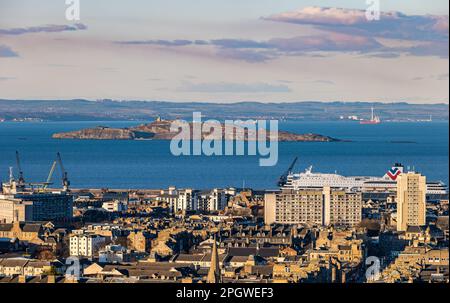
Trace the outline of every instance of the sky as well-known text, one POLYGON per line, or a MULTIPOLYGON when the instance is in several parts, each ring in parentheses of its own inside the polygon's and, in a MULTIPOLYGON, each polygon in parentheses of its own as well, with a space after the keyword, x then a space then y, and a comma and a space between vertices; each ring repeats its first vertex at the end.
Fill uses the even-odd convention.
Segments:
POLYGON ((0 0, 0 99, 91 99, 231 102, 246 101, 278 102, 311 101, 343 101, 437 103, 449 103, 448 0, 379 0, 380 13, 379 20, 368 21, 366 17, 367 0, 323 0, 319 1, 283 0, 80 0, 80 20, 66 20, 66 0, 36 0, 0 0))

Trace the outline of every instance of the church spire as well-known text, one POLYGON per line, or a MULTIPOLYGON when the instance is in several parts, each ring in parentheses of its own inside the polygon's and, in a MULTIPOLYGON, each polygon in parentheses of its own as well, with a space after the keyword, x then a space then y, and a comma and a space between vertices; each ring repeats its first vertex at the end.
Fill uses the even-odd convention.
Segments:
POLYGON ((219 261, 220 263, 217 247, 216 237, 214 234, 213 240, 213 244, 211 256, 211 263, 207 278, 207 283, 220 283, 222 282, 221 277, 220 266, 219 261))

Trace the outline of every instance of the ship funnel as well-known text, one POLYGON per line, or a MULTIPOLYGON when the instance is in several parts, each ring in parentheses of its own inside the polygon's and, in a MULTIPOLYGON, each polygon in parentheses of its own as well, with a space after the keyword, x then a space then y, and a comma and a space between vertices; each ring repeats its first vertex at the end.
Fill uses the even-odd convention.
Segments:
POLYGON ((404 173, 404 166, 400 163, 395 163, 393 167, 391 168, 396 169, 397 169, 402 173, 404 173))

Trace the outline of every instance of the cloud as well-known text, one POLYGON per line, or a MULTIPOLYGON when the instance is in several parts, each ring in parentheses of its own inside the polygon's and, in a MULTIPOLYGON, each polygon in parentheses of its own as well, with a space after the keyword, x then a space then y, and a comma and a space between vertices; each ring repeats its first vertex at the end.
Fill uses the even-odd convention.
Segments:
POLYGON ((201 40, 189 41, 191 40, 162 40, 120 41, 115 43, 127 45, 154 45, 166 47, 179 47, 195 45, 199 47, 206 46, 217 48, 216 54, 223 58, 240 60, 252 63, 264 62, 270 60, 275 59, 283 55, 304 55, 309 52, 317 52, 326 51, 333 52, 337 51, 350 52, 367 52, 375 50, 382 49, 383 45, 378 42, 374 39, 369 37, 355 36, 338 33, 333 33, 326 35, 304 36, 289 38, 275 38, 265 41, 235 39, 201 40))
POLYGON ((301 36, 289 38, 274 38, 267 41, 253 41, 253 43, 248 40, 243 41, 239 40, 227 39, 225 43, 220 43, 221 49, 216 53, 220 56, 252 62, 262 62, 280 57, 284 55, 293 55, 302 56, 310 54, 314 54, 314 52, 360 52, 365 53, 383 50, 384 46, 374 39, 370 37, 356 36, 348 35, 340 33, 331 33, 326 35, 305 36, 301 36), (249 49, 247 46, 251 46, 249 49))
POLYGON ((277 14, 267 17, 263 17, 264 20, 315 26, 325 30, 350 34, 354 34, 387 38, 430 41, 441 40, 448 40, 449 22, 448 16, 418 15, 408 15, 398 12, 380 12, 380 20, 368 21, 363 10, 322 7, 307 7, 302 9, 294 11, 277 14))
POLYGON ((186 92, 209 93, 287 93, 292 91, 288 86, 284 85, 274 85, 260 82, 256 83, 252 83, 248 84, 240 83, 219 82, 217 83, 200 83, 196 84, 190 83, 186 83, 177 90, 179 91, 186 92))
POLYGON ((438 32, 442 32, 444 34, 448 36, 449 32, 449 17, 447 16, 435 16, 434 19, 435 19, 435 23, 433 24, 432 29, 438 32))
POLYGON ((121 41, 115 42, 126 45, 155 45, 163 47, 175 47, 177 48, 186 46, 209 47, 216 47, 216 55, 222 58, 239 60, 251 63, 258 63, 276 59, 282 56, 308 56, 323 57, 322 52, 361 53, 369 57, 382 58, 387 59, 400 57, 402 54, 414 56, 436 56, 442 58, 448 58, 449 54, 448 43, 439 41, 426 41, 418 42, 416 45, 404 47, 389 47, 381 43, 372 36, 352 35, 339 32, 329 32, 312 36, 301 36, 289 38, 274 38, 264 41, 233 39, 209 40, 161 40, 121 41))
POLYGON ((311 25, 321 29, 320 33, 315 35, 274 38, 263 41, 247 39, 179 40, 163 40, 121 41, 116 43, 135 45, 155 45, 163 47, 182 47, 187 46, 215 48, 216 55, 221 58, 238 60, 250 63, 260 63, 286 56, 322 56, 327 55, 331 52, 350 53, 358 53, 370 57, 388 59, 397 58, 403 55, 414 56, 436 56, 444 59, 449 57, 448 40, 448 16, 409 16, 399 12, 382 12, 379 21, 368 21, 364 10, 337 8, 307 7, 299 10, 273 15, 262 19, 278 22, 311 25), (389 46, 389 41, 385 38, 397 40, 410 40, 409 46, 389 46))
POLYGON ((377 58, 390 59, 398 58, 402 55, 400 53, 396 53, 391 51, 388 51, 386 52, 372 53, 366 56, 377 58))
POLYGON ((0 77, 0 81, 4 81, 16 79, 15 77, 0 77))
POLYGON ((252 49, 271 48, 270 44, 266 42, 261 42, 253 40, 233 39, 219 39, 217 40, 213 40, 208 44, 210 44, 224 48, 243 48, 252 49))
POLYGON ((18 53, 17 53, 7 46, 1 45, 0 46, 0 57, 17 57, 19 56, 18 53))
POLYGON ((143 40, 121 41, 115 42, 120 44, 135 45, 153 45, 169 47, 187 46, 191 45, 206 46, 211 45, 220 47, 225 48, 264 48, 268 46, 265 43, 252 40, 228 39, 204 40, 187 40, 180 39, 176 40, 143 40))
POLYGON ((220 49, 215 53, 222 58, 240 60, 245 61, 249 63, 255 63, 264 62, 275 58, 277 56, 273 52, 263 51, 248 50, 230 49, 220 49))
POLYGON ((115 43, 126 45, 152 45, 164 47, 182 47, 186 46, 209 47, 216 47, 217 49, 216 54, 223 58, 241 60, 251 63, 262 62, 275 58, 269 51, 264 52, 260 49, 269 49, 274 47, 265 42, 251 40, 229 39, 217 39, 215 40, 144 40, 122 41, 116 41, 115 43))
POLYGON ((449 56, 449 46, 447 42, 432 42, 424 44, 423 44, 416 46, 405 48, 400 48, 397 50, 402 51, 403 51, 411 55, 420 56, 437 56, 443 58, 448 58, 449 56))
POLYGON ((268 43, 281 52, 301 52, 324 51, 347 51, 345 52, 360 51, 367 52, 375 49, 379 49, 383 46, 374 39, 369 37, 355 36, 336 33, 332 33, 328 35, 305 36, 290 38, 281 38, 271 39, 268 43))
POLYGON ((0 35, 21 35, 31 33, 39 33, 43 32, 48 33, 60 32, 69 31, 86 30, 87 26, 81 23, 76 23, 78 24, 70 25, 48 25, 31 27, 19 28, 4 29, 0 29, 0 35))
POLYGON ((338 8, 307 7, 302 9, 294 11, 277 14, 263 18, 264 19, 274 21, 301 24, 310 24, 321 25, 325 24, 332 25, 352 25, 364 22, 365 20, 365 16, 364 11, 356 10, 350 10, 338 8))
POLYGON ((195 42, 188 40, 136 40, 132 41, 117 41, 116 43, 120 44, 131 45, 155 45, 168 47, 172 47, 185 46, 191 45, 195 42))
POLYGON ((370 37, 356 36, 339 33, 330 33, 325 35, 305 36, 301 36, 289 38, 274 38, 267 41, 242 40, 236 39, 211 40, 210 44, 226 49, 257 49, 276 50, 282 52, 301 52, 324 51, 366 51, 380 48, 383 46, 374 39, 370 37))

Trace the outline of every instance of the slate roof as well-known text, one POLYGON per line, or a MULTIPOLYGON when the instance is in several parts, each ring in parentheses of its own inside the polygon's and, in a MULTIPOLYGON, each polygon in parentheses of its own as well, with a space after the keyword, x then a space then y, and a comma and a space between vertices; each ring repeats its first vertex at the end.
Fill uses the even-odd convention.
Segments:
POLYGON ((10 231, 12 229, 13 225, 14 224, 0 224, 0 231, 10 231))
POLYGON ((241 256, 258 255, 264 257, 278 257, 279 255, 279 248, 275 247, 263 247, 259 248, 259 251, 255 246, 254 248, 250 247, 246 248, 238 247, 230 247, 228 250, 228 254, 231 256, 241 256))

